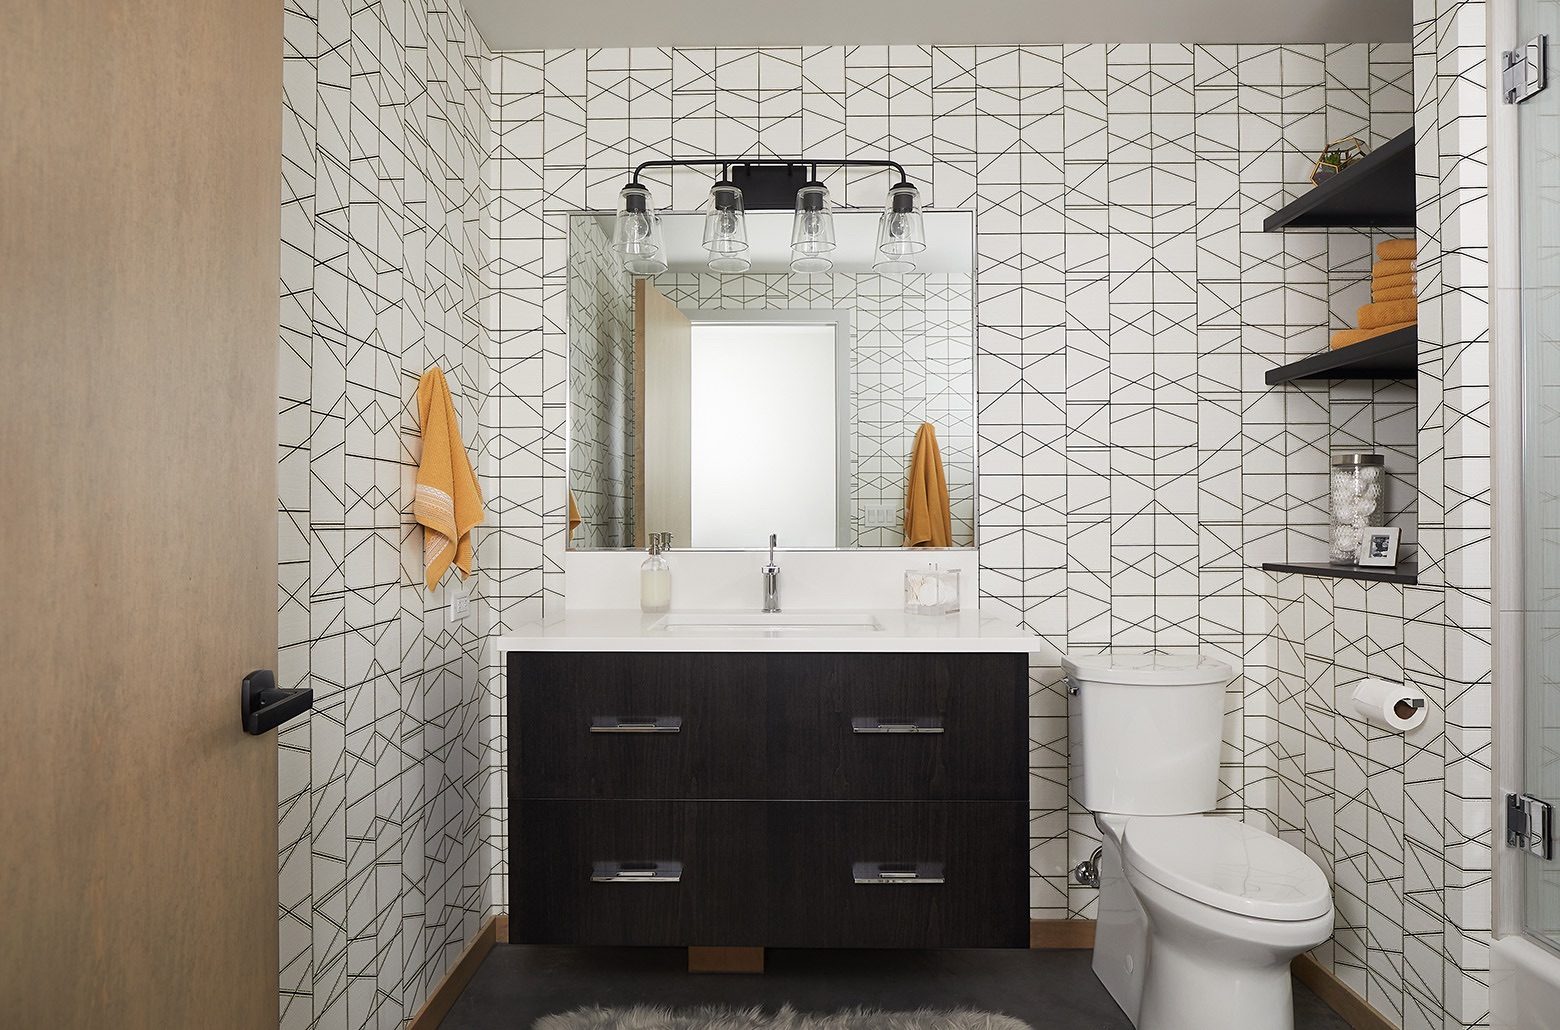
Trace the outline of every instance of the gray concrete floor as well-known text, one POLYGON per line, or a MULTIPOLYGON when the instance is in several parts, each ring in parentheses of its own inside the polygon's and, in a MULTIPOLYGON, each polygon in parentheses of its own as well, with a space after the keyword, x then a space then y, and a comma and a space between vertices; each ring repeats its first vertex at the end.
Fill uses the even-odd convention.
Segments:
MULTIPOLYGON (((1040 1030, 1131 1030, 1130 1024, 1091 972, 1089 951, 1033 950, 906 951, 768 950, 764 975, 691 975, 686 972, 686 952, 680 949, 577 948, 499 945, 492 950, 442 1025, 442 1030, 527 1030, 539 1017, 589 1004, 609 1006, 652 1004, 681 1008, 709 1004, 773 1009, 787 1003, 803 1011, 828 1012, 860 1006, 892 1010, 968 1008, 1009 1014, 1040 1030)), ((1347 1030, 1347 1024, 1305 987, 1295 984, 1296 1030, 1347 1030)))

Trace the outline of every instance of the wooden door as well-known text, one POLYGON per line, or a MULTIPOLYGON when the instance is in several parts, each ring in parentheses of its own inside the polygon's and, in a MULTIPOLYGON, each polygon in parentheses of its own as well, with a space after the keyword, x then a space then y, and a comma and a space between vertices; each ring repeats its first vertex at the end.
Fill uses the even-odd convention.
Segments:
POLYGON ((692 330, 690 320, 646 279, 635 279, 635 395, 636 433, 635 544, 643 547, 646 533, 672 532, 674 546, 692 546, 692 330))
POLYGON ((0 43, 0 252, 0 445, 3 449, 0 537, 7 572, 0 635, 0 1026, 267 1029, 277 1025, 277 741, 240 732, 238 682, 249 669, 274 667, 276 639, 275 395, 278 299, 282 6, 273 0, 54 0, 9 5, 0 43))

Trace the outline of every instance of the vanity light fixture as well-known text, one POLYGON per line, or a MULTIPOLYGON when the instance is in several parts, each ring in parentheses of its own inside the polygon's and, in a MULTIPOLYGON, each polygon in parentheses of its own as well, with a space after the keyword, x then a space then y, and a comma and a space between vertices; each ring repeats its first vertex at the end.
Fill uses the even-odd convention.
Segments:
POLYGON ((648 189, 639 183, 636 174, 635 180, 625 185, 621 191, 614 230, 613 248, 622 260, 625 270, 635 276, 653 276, 667 270, 667 264, 659 216, 654 208, 648 189))
POLYGON ((890 190, 879 225, 875 270, 901 273, 915 269, 914 256, 927 248, 918 192, 899 163, 887 160, 849 159, 817 161, 797 158, 711 158, 653 160, 640 163, 621 192, 614 233, 614 247, 627 271, 636 276, 651 276, 667 270, 667 263, 658 214, 640 175, 648 168, 720 167, 722 177, 712 187, 702 240, 709 255, 708 267, 717 272, 741 272, 750 267, 744 211, 794 209, 791 270, 800 273, 820 273, 830 270, 836 242, 827 189, 819 177, 818 167, 890 169, 900 178, 890 190))
POLYGON ((708 267, 715 272, 744 272, 750 267, 750 261, 746 254, 748 248, 742 191, 728 179, 723 178, 712 186, 704 225, 703 243, 708 255, 708 267))
POLYGON ((925 229, 917 188, 908 181, 902 181, 891 187, 880 222, 874 270, 881 272, 898 273, 912 271, 915 266, 913 257, 926 249, 925 229))
POLYGON ((828 189, 821 181, 810 180, 797 193, 793 223, 791 272, 805 274, 820 274, 832 269, 832 259, 829 254, 836 246, 833 219, 828 207, 828 189))

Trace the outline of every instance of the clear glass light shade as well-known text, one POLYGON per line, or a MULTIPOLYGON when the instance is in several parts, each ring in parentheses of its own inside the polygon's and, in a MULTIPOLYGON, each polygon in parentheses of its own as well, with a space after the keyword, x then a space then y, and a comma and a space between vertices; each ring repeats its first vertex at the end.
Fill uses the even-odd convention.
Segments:
POLYGON ((712 259, 725 255, 739 254, 748 250, 748 245, 741 190, 725 180, 712 186, 704 223, 703 242, 712 259))
POLYGON ((827 204, 828 194, 827 187, 818 182, 809 182, 798 191, 793 221, 791 270, 798 273, 811 274, 826 272, 832 268, 832 260, 829 256, 836 246, 833 218, 827 204))
POLYGON ((614 230, 613 248, 622 260, 625 270, 636 276, 649 276, 659 274, 667 269, 660 219, 654 208, 649 192, 645 187, 636 183, 629 183, 621 192, 614 230))
POLYGON ((738 273, 747 271, 751 264, 750 260, 745 253, 716 254, 712 252, 707 262, 707 267, 713 271, 723 273, 738 273))
MULTIPOLYGON (((917 188, 907 182, 901 182, 890 189, 879 227, 876 268, 882 264, 898 264, 926 250, 925 230, 917 188)), ((889 271, 906 271, 910 268, 878 269, 889 271)))

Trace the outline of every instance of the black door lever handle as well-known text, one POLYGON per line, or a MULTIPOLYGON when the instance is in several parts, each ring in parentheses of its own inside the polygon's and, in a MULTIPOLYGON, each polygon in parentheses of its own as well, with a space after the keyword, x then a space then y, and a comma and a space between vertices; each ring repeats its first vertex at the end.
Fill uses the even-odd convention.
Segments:
POLYGON ((255 670, 245 677, 241 687, 241 721, 245 732, 251 735, 259 735, 312 708, 312 688, 283 689, 276 687, 274 671, 269 670, 255 670))

